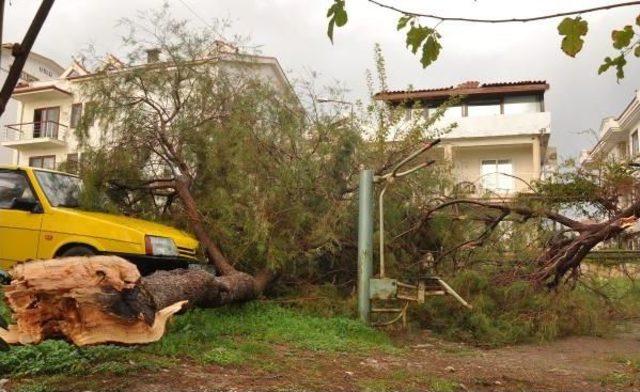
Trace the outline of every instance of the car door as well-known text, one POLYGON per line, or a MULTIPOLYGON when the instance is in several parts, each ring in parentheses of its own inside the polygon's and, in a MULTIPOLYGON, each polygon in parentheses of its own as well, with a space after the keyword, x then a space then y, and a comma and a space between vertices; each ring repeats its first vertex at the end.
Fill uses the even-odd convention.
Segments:
POLYGON ((33 206, 37 200, 26 174, 18 170, 0 170, 0 268, 6 269, 17 262, 36 258, 43 214, 31 212, 29 206, 33 206))

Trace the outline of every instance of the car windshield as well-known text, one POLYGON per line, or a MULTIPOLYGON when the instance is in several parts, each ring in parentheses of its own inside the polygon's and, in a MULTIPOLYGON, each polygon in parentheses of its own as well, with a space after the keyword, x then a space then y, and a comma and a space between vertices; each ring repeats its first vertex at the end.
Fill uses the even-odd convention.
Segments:
POLYGON ((50 204, 54 207, 79 207, 79 195, 81 190, 82 182, 78 177, 61 173, 36 170, 35 173, 39 183, 45 194, 50 204))

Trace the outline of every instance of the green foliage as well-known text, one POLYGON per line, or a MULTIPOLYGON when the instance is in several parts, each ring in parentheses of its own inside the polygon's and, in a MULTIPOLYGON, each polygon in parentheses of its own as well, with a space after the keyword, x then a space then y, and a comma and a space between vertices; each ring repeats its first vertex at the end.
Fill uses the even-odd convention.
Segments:
POLYGON ((624 77, 624 67, 627 63, 625 56, 621 54, 619 56, 612 58, 608 56, 604 58, 604 63, 600 66, 598 70, 598 74, 601 74, 613 67, 616 71, 616 76, 618 80, 623 79, 624 77))
POLYGON ((622 49, 630 45, 631 41, 635 34, 632 25, 627 25, 621 30, 613 30, 612 35, 613 47, 617 49, 622 49))
POLYGON ((409 23, 409 28, 406 34, 406 44, 414 54, 415 54, 421 46, 422 52, 421 59, 421 63, 424 69, 425 68, 438 59, 441 48, 441 44, 439 42, 440 35, 435 29, 415 23, 415 21, 412 17, 404 16, 398 21, 398 31, 406 27, 407 23, 409 23))
POLYGON ((588 33, 588 22, 579 16, 573 18, 565 17, 558 26, 558 31, 560 35, 564 36, 562 42, 561 47, 564 52, 571 57, 575 57, 575 55, 581 51, 584 43, 583 37, 588 33))
POLYGON ((405 15, 404 15, 398 19, 397 29, 398 31, 406 27, 407 23, 413 19, 413 16, 405 15))
POLYGON ((621 279, 612 285, 610 281, 597 278, 589 281, 589 288, 581 285, 572 290, 564 286, 556 292, 535 289, 527 282, 517 281, 506 284, 496 284, 494 280, 500 276, 487 269, 481 270, 476 269, 462 272, 451 279, 450 283, 463 297, 473 304, 474 309, 470 311, 459 310, 451 311, 457 305, 449 298, 439 298, 427 301, 421 309, 416 312, 416 317, 421 317, 425 326, 446 337, 483 346, 498 346, 511 344, 546 341, 569 335, 587 335, 600 336, 609 333, 616 322, 611 313, 616 313, 622 316, 634 314, 638 311, 639 287, 635 282, 621 279), (609 300, 602 299, 602 293, 607 295, 609 300), (595 285, 600 293, 592 291, 595 285))
MULTIPOLYGON (((403 14, 398 20, 396 28, 400 31, 410 24, 406 42, 409 49, 415 54, 422 44, 422 53, 420 61, 424 69, 437 60, 442 47, 439 41, 440 36, 436 31, 436 27, 421 26, 418 22, 422 17, 439 20, 438 24, 451 20, 459 21, 466 18, 452 17, 443 17, 432 15, 422 15, 402 10, 396 7, 373 2, 377 5, 403 14)), ((599 68, 598 73, 602 74, 615 65, 618 80, 624 78, 625 54, 632 51, 636 57, 640 57, 640 41, 632 42, 635 33, 632 25, 627 25, 621 30, 612 30, 613 47, 622 51, 621 55, 613 58, 607 57, 604 62, 599 68)), ((589 31, 588 22, 579 15, 581 11, 575 11, 576 17, 564 17, 557 27, 558 32, 563 38, 561 44, 562 51, 570 57, 574 57, 582 50, 584 43, 584 38, 589 31)), ((329 8, 327 15, 329 19, 328 35, 333 44, 333 34, 334 26, 343 26, 347 21, 347 15, 344 9, 344 0, 335 0, 334 4, 329 8)), ((495 23, 492 19, 484 20, 465 20, 466 22, 479 23, 495 23)), ((549 19, 553 16, 538 18, 520 20, 527 21, 549 19)), ((635 20, 636 25, 640 26, 640 14, 635 20)), ((504 19, 500 21, 512 21, 504 19)))
MULTIPOLYGON (((598 68, 598 73, 601 74, 612 68, 615 69, 618 81, 624 78, 624 68, 627 63, 626 55, 632 51, 636 57, 640 57, 640 39, 633 40, 638 36, 632 25, 627 25, 619 30, 613 30, 611 34, 612 44, 613 48, 620 52, 617 56, 606 56, 602 65, 598 68)), ((636 19, 636 25, 640 18, 640 14, 636 19)))
POLYGON ((345 0, 334 0, 334 2, 327 12, 327 17, 329 18, 327 34, 333 44, 333 38, 334 26, 342 27, 347 24, 348 19, 348 15, 345 9, 345 0))
MULTIPOLYGON (((137 20, 124 22, 132 31, 125 37, 132 65, 143 59, 149 42, 156 42, 174 62, 174 67, 159 72, 155 67, 137 67, 102 78, 92 78, 83 85, 83 93, 96 104, 95 119, 101 124, 109 124, 100 143, 92 145, 90 140, 84 140, 87 152, 82 173, 86 186, 83 205, 87 208, 116 208, 124 213, 173 224, 188 230, 187 220, 176 196, 148 189, 144 184, 175 177, 178 172, 190 179, 192 193, 207 228, 229 259, 238 262, 237 267, 250 272, 260 268, 285 269, 294 261, 302 264, 312 262, 321 254, 338 250, 349 227, 353 200, 345 197, 352 185, 358 163, 365 161, 367 152, 362 150, 362 134, 354 119, 345 118, 342 113, 317 110, 306 112, 298 97, 267 82, 254 72, 249 58, 237 73, 233 65, 212 60, 202 62, 203 55, 210 55, 211 43, 216 39, 210 31, 191 30, 187 24, 172 19, 168 10, 137 20), (108 195, 108 202, 99 197, 104 194, 108 195)), ((341 12, 335 11, 336 24, 341 23, 341 12)))

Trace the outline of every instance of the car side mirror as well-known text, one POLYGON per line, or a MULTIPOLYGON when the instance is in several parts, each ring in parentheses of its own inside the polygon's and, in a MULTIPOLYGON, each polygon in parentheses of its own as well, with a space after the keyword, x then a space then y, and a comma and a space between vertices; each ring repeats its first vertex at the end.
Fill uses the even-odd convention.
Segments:
POLYGON ((39 201, 35 200, 31 198, 16 198, 13 200, 12 209, 13 209, 31 212, 34 213, 42 213, 42 207, 39 201))

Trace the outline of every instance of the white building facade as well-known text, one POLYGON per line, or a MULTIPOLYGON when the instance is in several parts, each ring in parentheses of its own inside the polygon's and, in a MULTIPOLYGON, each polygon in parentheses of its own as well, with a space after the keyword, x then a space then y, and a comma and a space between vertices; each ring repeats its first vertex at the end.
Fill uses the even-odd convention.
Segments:
MULTIPOLYGON (((0 134, 0 146, 13 150, 12 165, 27 166, 54 169, 66 162, 67 170, 74 171, 82 153, 75 131, 79 123, 86 104, 81 93, 81 83, 94 75, 81 64, 75 61, 58 78, 45 81, 34 81, 26 83, 15 89, 12 97, 17 103, 15 123, 5 126, 0 134)), ((267 82, 277 91, 292 92, 292 88, 277 60, 273 57, 245 55, 232 51, 216 54, 214 61, 232 72, 246 72, 267 82)), ((89 143, 96 146, 103 132, 97 124, 89 129, 89 143)), ((125 70, 125 65, 113 55, 108 55, 103 62, 108 66, 125 70)), ((136 67, 147 66, 143 64, 136 67)))
POLYGON ((598 135, 598 140, 594 147, 590 150, 583 151, 580 158, 581 163, 586 166, 595 165, 599 162, 604 161, 608 161, 620 163, 627 162, 640 162, 640 142, 639 138, 640 126, 640 91, 636 91, 630 102, 617 117, 608 117, 603 119, 601 123, 598 135))
POLYGON ((456 181, 461 184, 466 184, 474 195, 498 198, 510 197, 518 193, 528 192, 533 181, 541 179, 546 171, 555 166, 555 149, 548 147, 551 133, 551 115, 545 106, 544 95, 550 86, 542 80, 504 83, 492 83, 466 82, 456 86, 419 90, 383 92, 376 94, 376 99, 383 100, 392 105, 406 106, 410 117, 421 116, 427 119, 434 114, 440 104, 453 97, 461 97, 460 103, 447 109, 440 120, 433 124, 434 129, 445 128, 453 123, 457 124, 450 132, 439 135, 442 139, 439 156, 451 163, 456 181))
MULTIPOLYGON (((19 83, 28 83, 56 79, 64 72, 64 68, 51 59, 37 53, 31 52, 28 57, 22 72, 19 83)), ((18 112, 19 102, 12 98, 7 104, 5 111, 0 119, 0 134, 8 126, 18 123, 18 112)), ((0 66, 0 83, 4 83, 14 58, 11 54, 12 44, 6 43, 1 45, 0 66)), ((0 145, 0 164, 8 164, 14 161, 15 150, 0 145)))

